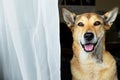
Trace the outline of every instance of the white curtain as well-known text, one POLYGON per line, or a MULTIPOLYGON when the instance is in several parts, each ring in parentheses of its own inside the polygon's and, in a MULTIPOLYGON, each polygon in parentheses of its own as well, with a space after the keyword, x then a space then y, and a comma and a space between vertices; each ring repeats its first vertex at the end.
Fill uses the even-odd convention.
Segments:
POLYGON ((59 30, 59 22, 58 5, 58 1, 56 0, 0 0, 0 80, 60 80, 60 57, 59 30))

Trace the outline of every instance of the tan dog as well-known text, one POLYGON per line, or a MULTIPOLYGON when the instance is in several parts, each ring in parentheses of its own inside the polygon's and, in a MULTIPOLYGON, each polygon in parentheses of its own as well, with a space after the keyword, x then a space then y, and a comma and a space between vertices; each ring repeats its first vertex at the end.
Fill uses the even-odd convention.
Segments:
POLYGON ((118 12, 118 8, 114 8, 114 9, 108 12, 103 15, 99 15, 95 13, 86 13, 78 15, 67 10, 67 9, 64 8, 62 9, 63 13, 63 17, 66 23, 71 30, 72 31, 73 39, 73 57, 71 61, 71 68, 72 76, 72 80, 117 80, 116 62, 112 55, 107 51, 106 52, 105 43, 105 30, 107 30, 110 28, 114 21, 116 17, 118 12))

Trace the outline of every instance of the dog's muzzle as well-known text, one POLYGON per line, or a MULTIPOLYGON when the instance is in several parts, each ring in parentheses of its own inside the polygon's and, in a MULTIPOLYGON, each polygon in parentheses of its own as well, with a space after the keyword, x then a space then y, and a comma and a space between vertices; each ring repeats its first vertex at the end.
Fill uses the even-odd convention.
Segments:
POLYGON ((97 43, 97 40, 96 42, 95 37, 93 33, 91 32, 86 32, 84 35, 84 42, 81 42, 82 47, 83 47, 86 52, 92 52, 94 49, 97 43))

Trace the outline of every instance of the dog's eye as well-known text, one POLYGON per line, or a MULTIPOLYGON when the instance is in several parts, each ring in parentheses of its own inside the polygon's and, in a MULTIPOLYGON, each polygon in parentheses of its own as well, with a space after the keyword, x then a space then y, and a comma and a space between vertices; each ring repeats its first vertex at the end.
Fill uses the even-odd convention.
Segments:
POLYGON ((94 24, 94 26, 97 26, 101 24, 101 22, 100 21, 96 21, 94 24))
POLYGON ((79 21, 78 26, 84 26, 84 25, 81 21, 80 23, 79 21))

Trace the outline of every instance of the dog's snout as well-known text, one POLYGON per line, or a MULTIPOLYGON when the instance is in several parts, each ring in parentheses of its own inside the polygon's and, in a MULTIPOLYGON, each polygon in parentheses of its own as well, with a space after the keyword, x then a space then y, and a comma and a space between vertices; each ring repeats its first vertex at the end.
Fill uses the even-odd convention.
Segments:
POLYGON ((86 32, 84 35, 84 39, 88 41, 90 41, 94 38, 94 34, 91 32, 86 32))

